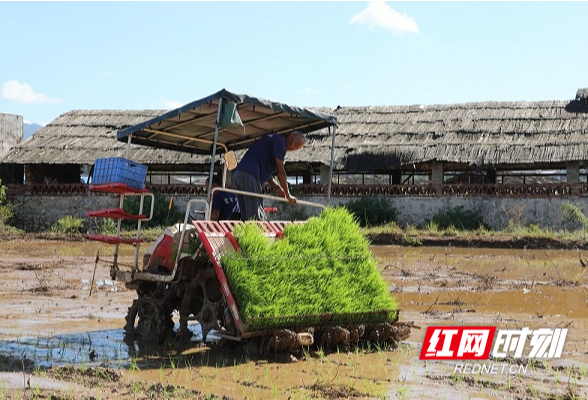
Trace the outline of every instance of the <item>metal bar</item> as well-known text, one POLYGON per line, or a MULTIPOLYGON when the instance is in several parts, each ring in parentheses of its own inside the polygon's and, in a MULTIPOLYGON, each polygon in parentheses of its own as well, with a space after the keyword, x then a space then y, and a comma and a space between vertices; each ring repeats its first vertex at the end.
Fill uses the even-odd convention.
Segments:
MULTIPOLYGON (((335 143, 336 129, 336 125, 333 125, 332 140, 331 149, 330 170, 329 175, 329 179, 327 187, 327 204, 330 205, 331 190, 332 184, 332 180, 334 165, 334 157, 335 143)), ((329 127, 329 132, 331 128, 332 127, 329 127)))
MULTIPOLYGON (((177 138, 184 139, 188 142, 192 141, 210 144, 215 143, 215 149, 217 145, 222 147, 225 151, 228 151, 227 147, 222 143, 216 143, 216 134, 215 135, 215 141, 212 141, 204 139, 195 138, 187 136, 164 131, 157 130, 148 128, 145 128, 144 131, 151 132, 157 134, 164 135, 177 138)), ((175 145, 179 145, 178 143, 166 142, 175 145)), ((186 145, 183 142, 182 145, 186 145)))
MULTIPOLYGON (((222 98, 219 98, 217 113, 217 118, 215 124, 215 132, 212 150, 210 170, 209 173, 209 179, 207 191, 210 195, 210 202, 212 202, 212 192, 213 182, 214 168, 216 153, 216 147, 218 136, 218 131, 220 124, 220 120, 222 105, 222 98)), ((210 212, 209 210, 204 219, 210 219, 210 212)))
MULTIPOLYGON (((288 202, 288 200, 281 197, 242 191, 234 189, 224 188, 217 187, 217 188, 212 189, 212 197, 216 191, 220 191, 248 196, 284 202, 288 202)), ((326 208, 324 204, 310 202, 301 200, 297 200, 297 205, 301 205, 319 208, 326 208)))

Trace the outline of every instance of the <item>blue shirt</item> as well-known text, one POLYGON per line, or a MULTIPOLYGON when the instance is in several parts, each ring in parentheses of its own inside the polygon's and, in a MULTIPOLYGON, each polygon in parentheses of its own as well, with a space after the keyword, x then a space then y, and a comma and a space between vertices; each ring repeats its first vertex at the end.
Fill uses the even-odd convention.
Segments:
POLYGON ((277 158, 283 161, 286 153, 286 141, 282 136, 275 134, 271 134, 260 137, 260 139, 253 143, 237 166, 237 169, 248 173, 257 179, 262 185, 270 179, 276 172, 277 168, 275 159, 277 158))
POLYGON ((236 195, 232 193, 224 192, 215 192, 212 203, 212 210, 219 210, 219 220, 228 220, 233 213, 240 213, 236 195))

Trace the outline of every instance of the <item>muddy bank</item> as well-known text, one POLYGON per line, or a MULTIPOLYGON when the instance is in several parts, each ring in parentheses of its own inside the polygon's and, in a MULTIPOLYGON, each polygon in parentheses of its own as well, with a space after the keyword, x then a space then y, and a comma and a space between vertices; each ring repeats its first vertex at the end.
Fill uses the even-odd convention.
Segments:
MULTIPOLYGON (((500 234, 479 236, 475 235, 453 236, 444 235, 434 236, 424 234, 411 236, 407 236, 401 233, 379 233, 365 235, 373 245, 425 246, 432 247, 452 247, 511 249, 547 249, 588 250, 588 241, 571 239, 531 237, 524 237, 500 234)), ((38 233, 20 233, 0 234, 0 242, 13 241, 33 241, 37 240, 52 241, 82 242, 91 243, 81 234, 64 234, 48 232, 38 233)), ((146 236, 145 241, 155 241, 157 234, 151 237, 146 236)))
POLYGON ((373 245, 425 246, 430 247, 454 247, 477 248, 514 249, 564 249, 573 250, 575 249, 588 250, 588 242, 580 240, 549 238, 521 237, 507 236, 471 236, 467 237, 435 236, 418 235, 407 238, 402 234, 391 234, 384 233, 380 234, 372 234, 366 235, 373 245))

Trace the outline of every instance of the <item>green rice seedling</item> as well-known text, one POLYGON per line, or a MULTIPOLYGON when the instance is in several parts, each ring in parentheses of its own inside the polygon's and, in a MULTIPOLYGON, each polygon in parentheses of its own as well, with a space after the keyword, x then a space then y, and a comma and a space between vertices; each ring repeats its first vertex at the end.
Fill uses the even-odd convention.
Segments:
POLYGON ((219 374, 219 370, 216 368, 214 371, 214 375, 213 382, 214 386, 217 386, 218 382, 219 374))
POLYGON ((87 365, 85 362, 81 364, 79 368, 81 373, 84 375, 86 373, 87 369, 87 365))
POLYGON ((136 395, 140 394, 142 391, 142 386, 140 382, 135 380, 133 380, 131 384, 131 388, 133 393, 136 395))
POLYGON ((237 362, 238 361, 234 360, 234 365, 232 369, 232 377, 234 382, 236 382, 237 374, 238 371, 237 362))
POLYGON ((409 397, 409 392, 408 387, 404 386, 400 386, 396 391, 396 395, 397 394, 399 399, 408 399, 409 397))
POLYGON ((284 228, 284 239, 272 241, 262 233, 258 225, 250 223, 239 226, 234 230, 241 251, 226 253, 221 260, 244 321, 251 329, 284 326, 290 321, 298 321, 302 315, 308 323, 319 322, 326 313, 337 322, 352 322, 390 321, 396 318, 397 303, 389 294, 388 286, 377 267, 375 259, 369 248, 369 243, 348 211, 343 208, 327 208, 320 216, 310 218, 306 224, 292 224, 284 228))
POLYGON ((139 367, 138 366, 137 360, 134 356, 131 360, 131 363, 129 367, 129 371, 140 371, 139 367))
POLYGON ((538 398, 538 395, 536 389, 530 384, 528 384, 526 390, 526 392, 532 396, 532 398, 538 398))
POLYGON ((252 363, 250 361, 247 366, 247 369, 245 373, 245 377, 247 382, 251 382, 252 371, 251 370, 252 363))
POLYGON ((41 388, 39 384, 35 384, 33 389, 31 390, 33 395, 33 399, 39 399, 41 394, 41 388))
POLYGON ((272 382, 271 387, 271 389, 272 397, 275 398, 277 397, 278 393, 277 387, 274 382, 273 384, 272 382))
POLYGON ((269 365, 267 364, 265 364, 264 369, 264 381, 268 381, 267 380, 269 377, 269 365))
POLYGON ((321 347, 316 350, 316 354, 320 359, 324 359, 325 357, 325 353, 323 348, 321 347))

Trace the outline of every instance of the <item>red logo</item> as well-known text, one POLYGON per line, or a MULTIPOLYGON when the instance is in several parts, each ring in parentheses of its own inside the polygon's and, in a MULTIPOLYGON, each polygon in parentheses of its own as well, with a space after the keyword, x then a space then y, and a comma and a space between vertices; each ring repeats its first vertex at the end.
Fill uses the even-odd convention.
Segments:
POLYGON ((426 333, 421 353, 419 359, 424 360, 446 359, 461 360, 475 360, 488 359, 496 327, 428 327, 426 333))

